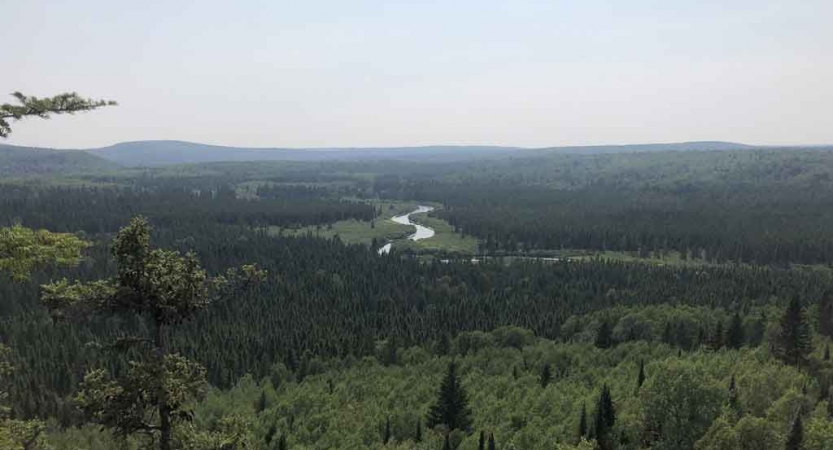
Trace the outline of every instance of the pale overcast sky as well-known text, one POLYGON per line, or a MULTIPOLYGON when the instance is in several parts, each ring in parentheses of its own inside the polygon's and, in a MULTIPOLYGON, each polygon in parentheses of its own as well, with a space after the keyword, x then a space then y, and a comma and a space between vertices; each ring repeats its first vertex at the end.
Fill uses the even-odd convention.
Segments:
POLYGON ((173 139, 239 146, 390 146, 436 144, 486 144, 522 146, 720 140, 763 144, 833 143, 833 0, 787 0, 446 1, 253 1, 0 0, 0 79, 1 103, 13 100, 6 93, 17 91, 42 96, 68 91, 120 101, 120 106, 77 116, 18 122, 6 143, 66 148, 95 147, 128 140, 173 139))

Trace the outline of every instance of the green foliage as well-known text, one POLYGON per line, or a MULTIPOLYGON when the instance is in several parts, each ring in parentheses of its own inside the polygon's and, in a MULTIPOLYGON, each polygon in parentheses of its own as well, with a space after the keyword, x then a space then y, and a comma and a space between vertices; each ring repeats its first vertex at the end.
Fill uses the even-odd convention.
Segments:
POLYGON ((66 233, 55 233, 45 230, 35 230, 24 227, 18 224, 11 227, 0 227, 0 271, 8 271, 15 280, 22 281, 28 279, 33 269, 51 264, 70 266, 78 264, 81 257, 81 251, 87 248, 90 244, 74 235, 66 233))
POLYGON ((655 367, 652 372, 658 374, 649 378, 641 391, 643 430, 645 443, 656 449, 691 449, 718 416, 725 397, 724 391, 717 385, 711 376, 698 366, 694 366, 681 361, 669 360, 655 367))
POLYGON ((15 105, 7 103, 0 105, 0 138, 6 138, 12 132, 10 120, 20 120, 27 117, 49 118, 51 114, 71 114, 95 109, 105 106, 112 106, 118 104, 114 101, 85 99, 81 97, 76 93, 64 93, 52 97, 40 98, 25 95, 16 91, 12 95, 20 105, 15 105))

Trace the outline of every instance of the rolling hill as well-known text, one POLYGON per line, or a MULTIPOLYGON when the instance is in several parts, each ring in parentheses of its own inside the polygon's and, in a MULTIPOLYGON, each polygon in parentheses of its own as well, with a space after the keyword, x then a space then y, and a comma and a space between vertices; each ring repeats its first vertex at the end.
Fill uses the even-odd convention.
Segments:
POLYGON ((7 177, 75 173, 96 171, 117 168, 118 164, 85 151, 59 150, 15 146, 0 144, 0 176, 7 177))

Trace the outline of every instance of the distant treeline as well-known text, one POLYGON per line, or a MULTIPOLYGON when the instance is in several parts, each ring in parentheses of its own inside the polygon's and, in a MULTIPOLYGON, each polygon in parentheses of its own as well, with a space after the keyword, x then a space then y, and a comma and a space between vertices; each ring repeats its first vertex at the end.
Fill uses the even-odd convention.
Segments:
POLYGON ((7 223, 18 220, 26 226, 64 232, 83 231, 87 233, 115 232, 134 215, 145 215, 158 225, 172 228, 203 227, 214 224, 247 226, 251 227, 274 226, 289 227, 327 224, 346 219, 373 220, 375 209, 369 204, 333 198, 319 189, 295 186, 281 187, 260 187, 252 190, 262 198, 242 198, 227 184, 211 187, 187 184, 178 186, 147 187, 65 187, 37 188, 5 185, 0 187, 0 221, 7 223))

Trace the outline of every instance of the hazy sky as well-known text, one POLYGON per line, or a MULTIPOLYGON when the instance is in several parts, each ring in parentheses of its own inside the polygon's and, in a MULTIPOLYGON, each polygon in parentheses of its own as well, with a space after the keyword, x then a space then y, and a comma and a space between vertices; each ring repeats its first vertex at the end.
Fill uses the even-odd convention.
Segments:
POLYGON ((174 139, 242 146, 374 146, 440 144, 550 145, 720 140, 765 144, 833 142, 833 0, 490 1, 338 1, 239 1, 0 0, 0 103, 13 100, 4 94, 17 90, 36 96, 68 91, 120 101, 120 106, 77 116, 17 122, 7 143, 56 147, 94 147, 127 140, 174 139))

